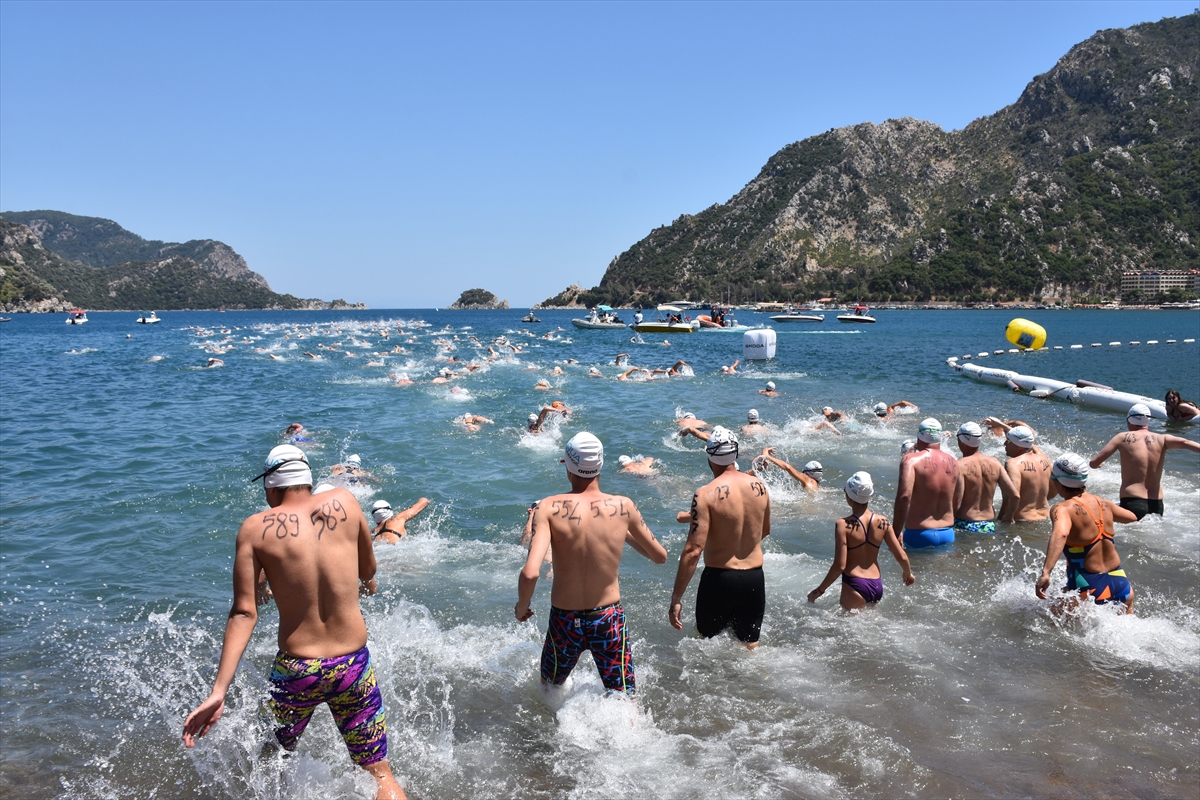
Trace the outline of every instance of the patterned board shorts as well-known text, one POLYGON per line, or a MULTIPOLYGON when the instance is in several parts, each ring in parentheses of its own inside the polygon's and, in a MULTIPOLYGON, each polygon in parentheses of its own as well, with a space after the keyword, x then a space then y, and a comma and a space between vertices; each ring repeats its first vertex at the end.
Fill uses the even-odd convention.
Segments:
POLYGON ((552 607, 541 659, 541 678, 548 683, 561 686, 576 665, 584 649, 591 652, 605 689, 633 694, 637 688, 631 651, 627 641, 623 609, 618 602, 604 607, 583 611, 569 611, 552 607))

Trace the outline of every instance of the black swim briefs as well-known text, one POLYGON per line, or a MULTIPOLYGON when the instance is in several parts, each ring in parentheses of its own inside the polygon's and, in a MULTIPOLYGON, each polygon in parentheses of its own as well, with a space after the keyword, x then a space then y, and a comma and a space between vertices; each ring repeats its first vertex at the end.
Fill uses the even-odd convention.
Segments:
POLYGON ((1143 498, 1121 497, 1119 503, 1120 507, 1133 512, 1139 521, 1148 514, 1163 515, 1164 507, 1162 499, 1149 499, 1143 498))
POLYGON ((708 639, 714 636, 731 625, 736 636, 742 642, 758 642, 765 609, 765 581, 762 567, 744 570, 709 567, 705 567, 701 575, 696 602, 696 626, 699 633, 708 639))

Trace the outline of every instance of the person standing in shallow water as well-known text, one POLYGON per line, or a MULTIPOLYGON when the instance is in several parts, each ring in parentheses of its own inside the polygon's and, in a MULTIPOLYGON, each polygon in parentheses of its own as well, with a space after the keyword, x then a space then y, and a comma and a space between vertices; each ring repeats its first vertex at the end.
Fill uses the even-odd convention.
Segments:
POLYGON ((681 556, 668 611, 669 624, 682 631, 682 599, 702 555, 705 564, 696 598, 696 629, 703 637, 710 638, 731 626, 736 637, 749 649, 757 648, 765 609, 765 583, 761 542, 770 532, 770 499, 766 486, 760 478, 738 471, 738 442, 736 434, 718 425, 706 439, 706 452, 713 480, 695 492, 689 513, 680 513, 678 519, 690 523, 688 538, 681 556))
POLYGON ((1145 404, 1136 404, 1129 409, 1127 416, 1127 431, 1117 434, 1091 459, 1089 466, 1094 469, 1099 467, 1115 453, 1120 453, 1121 483, 1118 505, 1133 512, 1139 521, 1148 514, 1162 516, 1164 509, 1161 481, 1165 465, 1166 451, 1172 449, 1185 449, 1200 453, 1200 443, 1176 436, 1152 433, 1148 429, 1151 417, 1150 409, 1145 404))
POLYGON ((258 575, 263 572, 273 592, 279 612, 278 650, 271 676, 271 708, 278 723, 274 736, 285 750, 294 750, 318 704, 327 703, 354 762, 372 775, 378 784, 377 800, 406 800, 387 762, 387 729, 382 700, 367 645, 367 629, 359 605, 359 594, 374 594, 376 565, 368 523, 353 495, 346 488, 334 488, 314 496, 311 470, 304 452, 293 445, 279 445, 268 454, 265 471, 253 480, 263 479, 269 510, 249 516, 238 530, 233 568, 234 601, 227 620, 217 676, 210 694, 185 720, 182 739, 189 749, 219 721, 225 708, 225 699, 257 621, 258 575))
POLYGON ((519 577, 515 617, 522 622, 533 617, 531 604, 543 561, 552 545, 554 557, 550 615, 541 658, 540 671, 542 685, 562 686, 586 649, 590 651, 606 690, 633 694, 636 690, 636 675, 621 602, 618 571, 626 542, 653 563, 664 564, 668 554, 650 531, 630 498, 602 493, 598 481, 603 464, 603 445, 592 433, 580 432, 566 444, 564 461, 571 492, 543 498, 533 510, 533 534, 528 557, 519 577))
POLYGON ((892 527, 903 530, 903 543, 906 548, 930 547, 954 542, 954 519, 953 502, 958 473, 955 458, 941 450, 942 427, 936 419, 928 418, 921 422, 918 430, 916 450, 902 457, 892 527))
POLYGON ((846 610, 855 610, 877 603, 883 596, 883 583, 877 562, 880 549, 885 542, 903 570, 903 581, 906 586, 915 582, 908 557, 886 517, 873 512, 864 520, 870 498, 873 494, 873 483, 869 474, 861 471, 851 476, 845 486, 845 496, 852 513, 835 524, 835 547, 834 562, 822 583, 808 595, 808 603, 814 603, 840 575, 841 579, 840 605, 846 610))

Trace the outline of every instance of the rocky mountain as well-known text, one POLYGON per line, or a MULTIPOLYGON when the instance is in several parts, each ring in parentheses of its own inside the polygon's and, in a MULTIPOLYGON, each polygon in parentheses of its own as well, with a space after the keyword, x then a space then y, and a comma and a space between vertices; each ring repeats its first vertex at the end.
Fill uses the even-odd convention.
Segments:
POLYGON ((60 311, 76 307, 98 310, 167 310, 225 308, 323 309, 364 307, 339 301, 307 300, 271 291, 263 277, 249 270, 243 258, 222 242, 204 240, 178 244, 145 241, 110 221, 52 212, 19 212, 0 216, 0 306, 6 311, 60 311), (29 218, 32 224, 24 225, 7 217, 29 218))
POLYGON ((1035 77, 1015 103, 956 132, 910 118, 836 129, 786 146, 732 199, 654 230, 612 261, 599 285, 578 298, 585 303, 651 303, 684 296, 697 300, 783 300, 829 294, 862 300, 913 299, 981 300, 1115 295, 1123 269, 1196 267, 1200 258, 1200 13, 1124 29, 1102 31, 1070 50, 1049 73, 1035 77))
POLYGON ((509 308, 508 300, 500 300, 492 293, 480 288, 465 290, 456 301, 447 308, 456 310, 469 309, 496 309, 505 310, 509 308))

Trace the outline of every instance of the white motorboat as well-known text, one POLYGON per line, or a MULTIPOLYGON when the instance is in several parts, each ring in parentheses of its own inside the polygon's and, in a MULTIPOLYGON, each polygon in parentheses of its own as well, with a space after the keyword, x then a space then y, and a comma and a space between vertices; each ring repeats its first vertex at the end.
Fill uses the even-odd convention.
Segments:
POLYGON ((77 325, 87 323, 88 319, 85 310, 76 309, 70 311, 67 319, 65 322, 70 325, 77 325))
POLYGON ((876 319, 870 315, 868 307, 860 304, 856 306, 853 312, 836 316, 839 322, 852 324, 863 323, 875 323, 876 319))
POLYGON ((576 318, 572 319, 572 323, 575 327, 583 329, 623 329, 627 326, 619 317, 614 309, 605 305, 599 305, 592 309, 588 317, 584 319, 576 318))
POLYGON ((524 316, 521 320, 522 323, 539 323, 542 321, 535 315, 531 312, 524 316))
POLYGON ((783 314, 773 315, 769 318, 774 321, 781 322, 805 322, 816 323, 823 322, 825 318, 824 315, 816 314, 812 313, 812 309, 806 308, 789 308, 783 314))
POLYGON ((629 326, 639 333, 691 333, 700 329, 700 320, 683 320, 683 309, 675 305, 666 304, 657 306, 660 316, 657 321, 642 321, 629 326), (663 314, 667 315, 664 319, 663 314))
POLYGON ((137 324, 153 324, 161 322, 161 319, 157 316, 155 311, 152 311, 148 316, 144 314, 136 319, 137 324))

